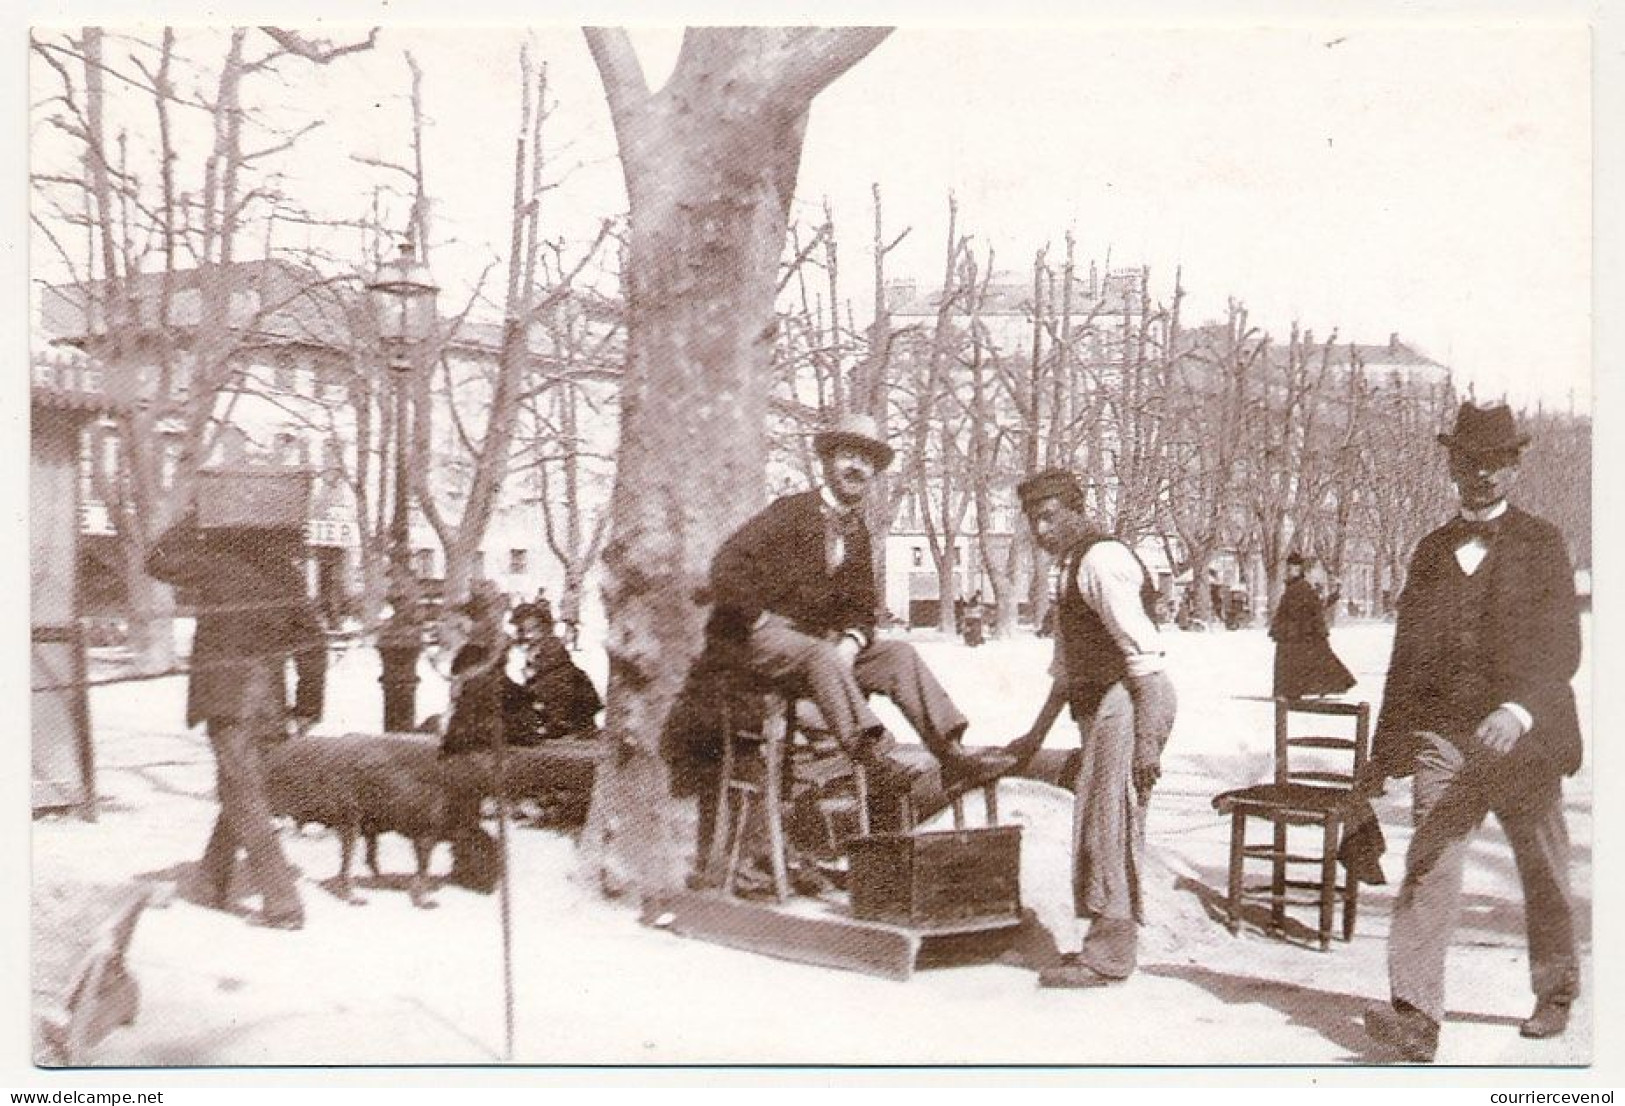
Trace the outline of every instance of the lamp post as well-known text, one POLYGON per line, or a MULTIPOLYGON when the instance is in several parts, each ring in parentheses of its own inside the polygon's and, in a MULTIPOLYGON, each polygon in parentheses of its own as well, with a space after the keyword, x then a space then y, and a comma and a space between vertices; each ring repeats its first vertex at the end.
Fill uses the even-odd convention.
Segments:
POLYGON ((394 503, 389 535, 387 600, 392 611, 388 623, 379 631, 378 644, 382 665, 383 727, 388 732, 410 731, 415 725, 415 690, 422 631, 419 615, 408 518, 409 496, 409 392, 415 352, 434 332, 436 288, 425 265, 417 259, 410 234, 401 244, 398 259, 384 263, 366 286, 379 326, 380 343, 386 355, 394 396, 394 503))

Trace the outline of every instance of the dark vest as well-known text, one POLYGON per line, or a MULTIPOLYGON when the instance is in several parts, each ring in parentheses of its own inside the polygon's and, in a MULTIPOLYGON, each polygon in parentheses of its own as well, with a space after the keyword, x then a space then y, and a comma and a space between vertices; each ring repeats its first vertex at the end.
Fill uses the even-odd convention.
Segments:
POLYGON ((1444 693, 1443 715, 1452 722, 1450 736, 1458 739, 1469 735, 1478 722, 1497 706, 1490 684, 1490 674, 1494 668, 1489 639, 1490 561, 1495 555, 1492 541, 1490 551, 1475 573, 1468 575, 1462 571, 1452 552, 1439 593, 1447 613, 1435 656, 1441 658, 1443 679, 1439 684, 1444 693))
MULTIPOLYGON (((1057 620, 1057 629, 1063 640, 1070 702, 1074 718, 1081 722, 1092 715, 1107 691, 1126 677, 1126 659, 1101 617, 1072 584, 1081 561, 1091 548, 1099 542, 1116 540, 1108 534, 1097 532, 1088 535, 1068 549, 1062 558, 1057 620)), ((1147 616, 1155 621, 1157 593, 1149 571, 1131 550, 1142 570, 1141 601, 1147 616)))

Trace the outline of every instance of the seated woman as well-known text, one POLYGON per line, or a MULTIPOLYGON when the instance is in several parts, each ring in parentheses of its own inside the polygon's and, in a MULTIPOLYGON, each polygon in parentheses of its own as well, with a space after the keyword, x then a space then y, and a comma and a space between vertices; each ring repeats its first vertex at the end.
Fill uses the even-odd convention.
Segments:
POLYGON ((532 693, 507 675, 506 668, 509 640, 498 624, 499 607, 488 594, 478 592, 457 612, 469 621, 468 640, 456 651, 451 666, 453 685, 451 712, 442 741, 442 756, 495 747, 499 737, 508 746, 534 745, 542 736, 541 722, 532 693))
POLYGON ((532 604, 522 604, 513 611, 512 618, 521 647, 526 651, 525 678, 521 691, 525 698, 525 709, 531 710, 537 720, 539 738, 596 737, 596 715, 605 706, 591 679, 574 661, 565 645, 552 631, 551 625, 532 604))

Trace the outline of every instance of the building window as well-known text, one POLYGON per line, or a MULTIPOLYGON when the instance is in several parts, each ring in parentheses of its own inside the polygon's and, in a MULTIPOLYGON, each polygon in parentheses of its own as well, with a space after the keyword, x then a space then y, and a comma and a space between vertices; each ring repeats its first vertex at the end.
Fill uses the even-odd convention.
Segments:
POLYGON ((434 557, 433 550, 429 548, 420 548, 414 551, 415 574, 422 579, 434 579, 434 557))
POLYGON ((912 561, 913 567, 918 568, 922 567, 923 563, 923 552, 921 547, 916 545, 912 549, 912 561))
POLYGON ((524 549, 510 549, 508 570, 510 574, 521 575, 527 572, 528 551, 524 549))

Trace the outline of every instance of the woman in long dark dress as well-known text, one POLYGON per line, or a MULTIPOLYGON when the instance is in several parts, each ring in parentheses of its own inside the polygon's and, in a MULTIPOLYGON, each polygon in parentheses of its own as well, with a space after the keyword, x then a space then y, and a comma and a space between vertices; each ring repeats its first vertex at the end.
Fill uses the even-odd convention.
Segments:
POLYGON ((1305 564, 1300 554, 1293 552, 1287 559, 1288 580, 1270 626, 1270 636, 1276 643, 1273 695, 1278 698, 1294 698, 1339 694, 1354 686, 1356 679, 1330 648, 1321 598, 1304 576, 1305 564))

